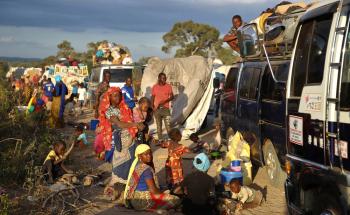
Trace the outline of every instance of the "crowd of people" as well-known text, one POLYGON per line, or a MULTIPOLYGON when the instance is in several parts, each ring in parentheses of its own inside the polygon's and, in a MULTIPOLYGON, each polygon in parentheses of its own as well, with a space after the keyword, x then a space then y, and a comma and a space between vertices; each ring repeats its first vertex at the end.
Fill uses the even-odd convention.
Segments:
MULTIPOLYGON (((131 77, 127 77, 124 88, 110 87, 109 83, 111 75, 107 69, 103 75, 103 82, 99 84, 96 93, 95 117, 99 120, 93 147, 98 159, 111 163, 111 179, 106 186, 104 194, 112 199, 119 199, 118 202, 129 208, 151 211, 175 209, 181 210, 186 214, 191 214, 195 211, 205 214, 223 214, 231 208, 240 209, 245 202, 256 202, 255 196, 256 192, 247 187, 241 187, 234 179, 231 183, 231 194, 225 197, 225 192, 215 184, 215 180, 207 174, 210 164, 210 152, 215 151, 218 147, 200 139, 197 133, 190 134, 190 139, 193 143, 193 147, 188 147, 181 144, 182 136, 179 129, 171 127, 170 121, 171 117, 171 107, 170 103, 174 98, 171 85, 166 82, 166 76, 163 72, 159 74, 157 83, 153 86, 151 100, 145 97, 137 98, 134 94, 131 77), (168 153, 164 168, 166 173, 166 187, 161 187, 158 182, 153 161, 152 150, 157 147, 166 148, 168 153), (182 158, 186 153, 193 153, 197 154, 193 161, 195 171, 186 176, 183 169, 182 158), (157 126, 157 138, 150 136, 148 128, 153 116, 157 126), (233 198, 242 202, 236 206, 224 207, 221 205, 237 205, 233 198), (164 122, 167 135, 163 135, 163 124, 164 122), (231 199, 233 201, 222 201, 223 198, 231 199)), ((66 107, 77 101, 73 107, 81 110, 85 103, 86 91, 83 83, 74 83, 69 96, 68 89, 61 77, 57 74, 54 85, 51 79, 44 76, 37 82, 31 82, 22 89, 15 90, 25 95, 25 87, 33 89, 31 95, 26 98, 30 105, 35 105, 34 111, 46 111, 49 115, 49 125, 55 128, 60 128, 64 126, 64 111, 72 108, 66 107), (41 110, 35 106, 41 103, 41 110)), ((82 148, 89 144, 85 132, 84 125, 78 125, 75 131, 73 141, 69 148, 61 140, 55 143, 43 163, 43 171, 48 183, 52 183, 65 173, 73 173, 63 164, 75 146, 82 148)))
MULTIPOLYGON (((191 148, 181 144, 182 135, 178 128, 172 128, 170 122, 171 116, 170 103, 174 97, 171 86, 166 81, 166 76, 163 72, 159 74, 157 83, 152 87, 152 99, 144 97, 139 99, 134 95, 131 76, 127 79, 123 88, 109 87, 110 73, 107 69, 103 75, 103 81, 98 87, 96 93, 97 102, 95 116, 99 121, 94 144, 94 149, 99 159, 112 163, 111 178, 105 189, 104 193, 112 199, 117 199, 120 204, 133 209, 151 211, 177 209, 181 206, 182 210, 185 214, 192 214, 193 210, 206 214, 220 213, 217 205, 218 201, 216 197, 221 196, 223 192, 216 190, 215 180, 207 174, 210 164, 209 153, 215 148, 210 144, 201 140, 195 132, 190 138, 195 146, 191 148), (168 156, 164 167, 166 174, 166 187, 159 186, 153 161, 152 150, 156 147, 167 148, 168 156), (183 155, 192 152, 197 154, 193 161, 193 166, 197 170, 185 177, 182 162, 183 155), (148 130, 148 125, 152 119, 153 114, 157 127, 157 138, 152 138, 148 130), (167 136, 163 136, 163 121, 167 132, 167 136), (197 178, 201 178, 200 183, 197 178)), ((255 200, 255 192, 249 188, 237 187, 233 180, 235 194, 230 195, 229 199, 235 198, 245 203, 255 200), (243 194, 239 194, 242 190, 243 194)))

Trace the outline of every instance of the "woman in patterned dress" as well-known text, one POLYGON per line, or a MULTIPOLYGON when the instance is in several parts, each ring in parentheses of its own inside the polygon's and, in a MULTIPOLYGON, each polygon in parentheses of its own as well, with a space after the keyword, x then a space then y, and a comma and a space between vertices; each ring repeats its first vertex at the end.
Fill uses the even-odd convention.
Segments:
POLYGON ((121 89, 115 87, 111 87, 102 96, 99 108, 99 129, 98 127, 100 137, 104 150, 110 153, 106 153, 106 160, 112 162, 112 178, 108 186, 111 187, 116 183, 125 184, 127 179, 130 167, 134 158, 134 154, 136 146, 134 139, 138 129, 142 130, 144 127, 142 123, 135 123, 133 122, 131 110, 127 106, 122 99, 121 89), (111 155, 109 160, 108 154, 112 154, 111 155))
POLYGON ((136 149, 135 154, 135 159, 131 167, 128 178, 127 185, 124 192, 125 206, 132 208, 136 210, 145 210, 154 212, 161 210, 166 210, 178 207, 181 201, 178 197, 165 192, 160 191, 154 169, 151 164, 153 163, 152 158, 152 153, 151 149, 148 145, 144 144, 140 144, 136 149))

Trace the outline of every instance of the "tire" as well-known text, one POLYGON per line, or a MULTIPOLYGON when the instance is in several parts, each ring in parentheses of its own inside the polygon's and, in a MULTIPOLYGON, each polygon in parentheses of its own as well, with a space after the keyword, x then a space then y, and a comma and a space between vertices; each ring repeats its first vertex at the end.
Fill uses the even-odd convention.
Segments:
POLYGON ((271 185, 275 187, 278 187, 283 186, 286 179, 286 173, 282 170, 277 154, 271 141, 269 140, 267 141, 266 141, 263 147, 263 151, 265 166, 266 174, 268 178, 271 185))
POLYGON ((316 199, 314 203, 313 213, 311 214, 331 215, 339 215, 343 214, 342 212, 342 208, 338 197, 336 195, 332 195, 328 192, 324 191, 326 192, 321 193, 316 199))

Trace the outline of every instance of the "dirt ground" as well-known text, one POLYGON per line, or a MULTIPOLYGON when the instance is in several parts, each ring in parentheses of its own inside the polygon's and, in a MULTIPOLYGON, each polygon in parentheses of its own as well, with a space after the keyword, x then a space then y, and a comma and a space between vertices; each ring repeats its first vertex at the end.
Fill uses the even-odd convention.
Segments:
MULTIPOLYGON (((260 207, 242 211, 242 214, 287 214, 286 206, 283 187, 279 187, 277 188, 270 185, 264 168, 259 168, 256 171, 252 186, 262 190, 266 200, 260 207)), ((89 146, 83 149, 75 148, 67 162, 69 167, 77 173, 82 174, 98 173, 102 174, 101 182, 107 179, 110 175, 111 169, 111 165, 97 159, 94 155, 92 147, 94 136, 94 131, 87 131, 89 146)), ((79 214, 103 214, 107 215, 112 214, 150 214, 152 213, 138 212, 120 207, 117 207, 115 202, 112 202, 104 198, 103 193, 104 187, 96 183, 92 186, 79 188, 81 196, 82 197, 91 201, 98 207, 91 207, 80 211, 79 214)), ((165 173, 164 166, 167 156, 167 149, 152 146, 155 167, 158 178, 161 185, 165 185, 165 173)), ((92 110, 85 110, 84 114, 76 117, 66 117, 66 121, 75 123, 82 122, 89 122, 92 117, 92 110)), ((184 166, 184 173, 185 175, 193 171, 192 162, 193 154, 188 154, 183 158, 184 166)), ((209 142, 212 141, 215 135, 215 131, 207 127, 202 133, 201 138, 209 142)), ((68 137, 71 136, 74 131, 73 127, 68 125, 63 130, 59 130, 63 135, 68 137)), ((215 170, 220 161, 218 160, 213 162, 208 172, 211 176, 215 176, 215 170)), ((185 140, 181 143, 187 146, 191 144, 188 140, 185 140)))

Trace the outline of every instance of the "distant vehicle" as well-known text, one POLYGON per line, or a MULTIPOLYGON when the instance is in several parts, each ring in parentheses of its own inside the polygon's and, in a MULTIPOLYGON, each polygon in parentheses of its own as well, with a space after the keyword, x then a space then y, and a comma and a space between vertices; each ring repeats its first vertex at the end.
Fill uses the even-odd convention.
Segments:
POLYGON ((113 87, 119 87, 119 88, 123 87, 127 78, 129 77, 133 79, 133 83, 135 91, 135 94, 138 95, 140 87, 140 81, 142 77, 142 69, 140 66, 128 65, 100 65, 93 68, 92 68, 88 84, 88 89, 91 96, 91 99, 94 103, 95 99, 95 92, 98 86, 103 80, 103 73, 107 70, 109 70, 111 74, 110 86, 113 87))

